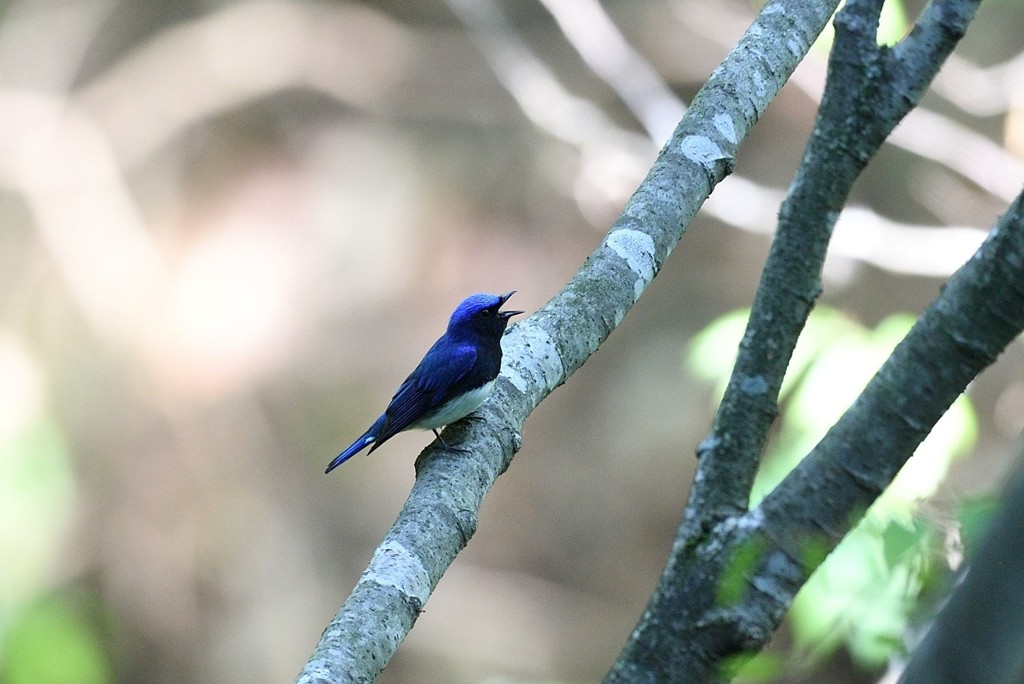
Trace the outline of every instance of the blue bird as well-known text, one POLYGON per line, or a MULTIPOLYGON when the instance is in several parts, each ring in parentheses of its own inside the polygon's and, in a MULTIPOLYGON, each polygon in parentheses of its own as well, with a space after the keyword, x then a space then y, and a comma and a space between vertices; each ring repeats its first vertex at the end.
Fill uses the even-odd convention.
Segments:
POLYGON ((398 389, 385 411, 367 431, 332 461, 324 472, 328 473, 371 444, 370 454, 395 434, 408 429, 430 429, 443 444, 437 429, 462 419, 478 408, 490 394, 499 371, 502 355, 500 341, 511 317, 524 312, 511 310, 498 311, 516 291, 511 291, 502 295, 476 294, 464 299, 452 314, 446 331, 432 346, 419 364, 398 389))

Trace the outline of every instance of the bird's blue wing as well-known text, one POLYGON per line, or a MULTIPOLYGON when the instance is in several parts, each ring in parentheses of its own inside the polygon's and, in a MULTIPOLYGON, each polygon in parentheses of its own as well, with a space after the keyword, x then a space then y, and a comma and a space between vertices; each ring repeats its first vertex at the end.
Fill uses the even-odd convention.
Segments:
POLYGON ((472 344, 453 345, 442 338, 428 352, 419 365, 399 388, 385 412, 385 421, 371 451, 392 436, 411 426, 445 404, 462 390, 462 380, 470 372, 477 360, 477 351, 472 344))

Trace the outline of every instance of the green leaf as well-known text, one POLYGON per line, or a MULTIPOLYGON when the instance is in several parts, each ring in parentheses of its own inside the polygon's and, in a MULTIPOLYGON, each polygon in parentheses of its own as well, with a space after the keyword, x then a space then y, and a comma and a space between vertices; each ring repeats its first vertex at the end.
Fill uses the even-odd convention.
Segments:
MULTIPOLYGON (((854 659, 870 667, 878 667, 902 646, 902 635, 914 603, 935 570, 929 558, 938 557, 939 534, 917 513, 921 500, 933 495, 948 473, 953 459, 969 450, 977 436, 976 418, 968 398, 959 398, 860 522, 825 560, 796 597, 790 613, 790 623, 797 646, 810 661, 826 656, 844 643, 854 659)), ((913 324, 915 318, 906 314, 891 315, 869 330, 839 311, 820 307, 811 314, 789 366, 780 397, 784 399, 777 438, 769 443, 752 492, 753 506, 792 470, 852 403, 913 324)), ((739 310, 719 319, 694 340, 688 360, 695 373, 713 382, 724 392, 749 312, 739 310)), ((719 589, 719 601, 726 606, 741 597, 762 550, 740 549, 719 589)), ((804 557, 811 567, 822 559, 824 548, 809 541, 804 557)), ((982 519, 967 512, 966 524, 982 519)))
POLYGON ((894 521, 887 526, 881 535, 885 562, 887 566, 891 568, 913 559, 915 555, 925 552, 934 535, 931 528, 923 524, 912 522, 910 526, 894 521))

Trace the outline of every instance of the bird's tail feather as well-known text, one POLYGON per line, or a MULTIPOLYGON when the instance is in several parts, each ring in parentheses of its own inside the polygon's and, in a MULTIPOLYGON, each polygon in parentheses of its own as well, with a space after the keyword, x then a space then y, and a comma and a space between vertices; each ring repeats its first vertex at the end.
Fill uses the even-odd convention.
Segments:
POLYGON ((369 430, 368 430, 352 444, 331 461, 325 471, 325 475, 345 462, 371 444, 376 440, 378 436, 385 417, 382 415, 369 430))
POLYGON ((359 452, 374 441, 375 436, 369 432, 365 434, 331 461, 324 473, 329 473, 359 452))

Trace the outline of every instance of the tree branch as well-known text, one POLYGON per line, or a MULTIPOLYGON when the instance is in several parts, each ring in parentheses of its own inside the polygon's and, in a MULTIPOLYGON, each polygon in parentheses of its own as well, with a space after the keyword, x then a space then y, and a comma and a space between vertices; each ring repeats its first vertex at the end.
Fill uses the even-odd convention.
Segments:
MULTIPOLYGON (((722 676, 722 663, 730 656, 762 647, 790 603, 792 582, 802 583, 800 549, 776 570, 790 573, 781 594, 773 584, 763 608, 742 614, 722 610, 717 604, 719 585, 734 553, 751 540, 749 528, 758 521, 744 515, 768 431, 776 416, 778 395, 792 352, 821 287, 821 270, 835 223, 857 177, 891 131, 914 106, 972 18, 979 0, 936 0, 926 8, 913 32, 893 50, 875 42, 882 0, 851 0, 836 18, 836 37, 824 96, 816 125, 791 189, 780 211, 779 226, 754 300, 751 315, 727 389, 709 435, 698 447, 699 465, 677 538, 659 585, 606 682, 661 681, 705 681, 722 676)), ((843 509, 844 524, 828 528, 845 532, 851 516, 861 513, 863 509, 843 509)), ((756 556, 769 543, 759 539, 757 548, 746 548, 756 556)), ((891 478, 879 480, 884 488, 891 478)))
POLYGON ((928 684, 934 682, 956 682, 960 684, 1011 684, 1024 681, 1024 622, 1020 618, 1024 605, 1021 589, 1024 584, 1024 555, 1019 552, 1019 541, 1024 535, 1024 441, 1018 441, 1016 465, 1000 498, 1001 503, 975 556, 969 560, 966 576, 941 611, 922 642, 915 650, 900 680, 900 684, 928 684))
POLYGON ((751 582, 773 587, 774 611, 782 612, 811 571, 824 559, 810 556, 805 550, 823 541, 830 550, 850 528, 854 520, 880 495, 938 420, 973 379, 1024 329, 1024 192, 1003 215, 977 253, 950 280, 850 408, 803 461, 746 517, 748 523, 756 520, 757 536, 766 548, 765 566, 751 582))
POLYGON ((746 509, 763 447, 778 410, 778 394, 793 350, 821 288, 821 273, 832 231, 857 177, 899 121, 916 105, 929 82, 962 35, 978 4, 978 0, 940 0, 928 6, 911 35, 893 50, 876 45, 876 37, 881 0, 850 1, 836 19, 836 35, 825 92, 814 131, 794 181, 780 211, 778 228, 752 307, 752 311, 731 378, 709 436, 699 447, 700 467, 687 507, 685 533, 693 537, 720 519, 746 509))
POLYGON ((443 573, 474 532, 480 502, 519 446, 519 428, 535 406, 585 362, 617 325, 647 287, 714 186, 731 171, 737 147, 798 64, 833 11, 836 2, 803 3, 792 0, 775 0, 767 5, 733 51, 713 73, 612 229, 569 283, 546 306, 508 331, 505 362, 493 396, 480 410, 486 421, 466 421, 451 429, 448 441, 460 444, 458 457, 430 446, 417 461, 417 480, 405 505, 350 596, 326 630, 297 681, 306 684, 317 682, 367 682, 375 679, 415 621, 426 600, 443 573))
POLYGON ((662 581, 627 649, 606 680, 612 682, 661 681, 707 682, 725 680, 732 659, 761 648, 781 621, 800 586, 892 479, 956 397, 1024 328, 1024 193, 1002 217, 978 252, 954 275, 847 412, 793 472, 752 511, 721 520, 687 554, 678 539, 662 581), (723 577, 741 585, 741 590, 724 590, 723 577))

